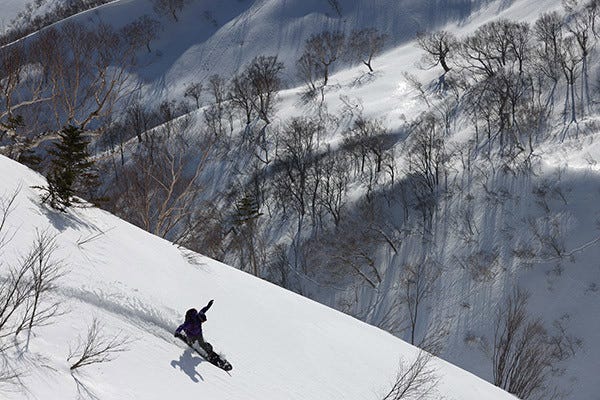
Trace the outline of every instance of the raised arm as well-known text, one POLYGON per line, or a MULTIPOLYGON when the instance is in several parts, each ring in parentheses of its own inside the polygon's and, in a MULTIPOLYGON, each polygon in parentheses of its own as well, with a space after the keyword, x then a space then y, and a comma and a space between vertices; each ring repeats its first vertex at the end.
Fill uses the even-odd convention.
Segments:
POLYGON ((215 300, 210 300, 207 305, 200 310, 200 313, 205 313, 212 305, 214 301, 215 300))

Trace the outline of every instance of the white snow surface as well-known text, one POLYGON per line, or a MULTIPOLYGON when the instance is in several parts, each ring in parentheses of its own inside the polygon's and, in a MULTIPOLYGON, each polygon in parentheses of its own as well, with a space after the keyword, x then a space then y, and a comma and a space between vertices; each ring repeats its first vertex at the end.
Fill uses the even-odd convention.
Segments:
MULTIPOLYGON (((37 193, 28 187, 41 184, 41 177, 8 160, 1 159, 0 194, 6 196, 19 184, 22 188, 18 209, 10 217, 10 227, 18 232, 11 247, 0 257, 4 265, 27 251, 37 229, 59 233, 60 253, 70 271, 60 290, 69 313, 47 329, 37 331, 29 352, 18 359, 33 370, 26 381, 30 394, 16 393, 9 398, 75 398, 76 386, 65 361, 70 346, 95 315, 106 322, 111 332, 122 331, 137 340, 113 362, 84 370, 76 376, 101 398, 162 398, 176 394, 202 395, 208 399, 267 399, 380 398, 392 382, 400 360, 411 361, 417 350, 384 332, 199 255, 191 263, 177 248, 97 209, 75 210, 63 215, 37 206, 37 193), (211 297, 215 299, 205 331, 208 338, 235 366, 230 376, 203 361, 172 338, 171 332, 181 320, 186 308, 203 306, 211 297), (102 231, 106 233, 78 247, 77 243, 102 231)), ((529 217, 542 224, 548 216, 539 211, 533 191, 543 179, 565 192, 567 201, 551 194, 549 203, 559 222, 569 261, 533 260, 533 267, 525 268, 517 262, 501 266, 506 272, 500 281, 475 284, 455 269, 434 301, 440 314, 451 313, 455 320, 444 357, 490 380, 490 363, 479 347, 499 303, 517 284, 531 291, 531 313, 549 322, 567 315, 570 333, 582 339, 583 347, 570 362, 562 379, 574 400, 598 399, 600 358, 597 334, 600 328, 598 219, 600 134, 594 131, 589 136, 550 144, 538 150, 542 168, 538 178, 521 180, 493 177, 490 184, 498 193, 511 192, 515 197, 506 204, 491 208, 481 201, 473 212, 491 249, 500 244, 502 254, 532 242, 525 222, 529 217)), ((363 66, 347 67, 333 75, 326 96, 328 111, 340 115, 344 100, 369 117, 381 118, 392 132, 423 110, 423 104, 401 73, 407 71, 431 83, 440 71, 423 71, 415 66, 422 54, 410 40, 415 29, 440 26, 451 17, 429 20, 421 15, 411 29, 400 30, 416 20, 410 8, 420 1, 341 1, 343 18, 334 18, 326 1, 281 0, 233 1, 195 0, 176 23, 162 19, 165 29, 135 73, 144 84, 150 101, 160 102, 165 96, 179 99, 185 84, 218 73, 228 77, 257 54, 279 54, 292 78, 294 63, 307 36, 326 28, 350 29, 373 25, 392 35, 386 52, 374 60, 375 74, 366 76, 363 66)), ((505 17, 533 22, 540 13, 560 8, 560 0, 517 0, 495 2, 444 27, 461 35, 494 18, 505 17)), ((438 397, 453 399, 513 398, 438 359, 435 364, 441 378, 438 397)), ((120 0, 75 17, 87 23, 110 22, 119 27, 145 13, 157 18, 149 0, 120 0)), ((297 87, 281 92, 277 122, 307 111, 300 104, 297 87)), ((436 251, 449 267, 453 256, 462 252, 462 243, 449 237, 450 224, 439 220, 439 230, 449 238, 436 251)), ((481 188, 472 187, 469 195, 484 197, 481 188)), ((315 298, 328 301, 329 293, 310 293, 315 298)), ((467 140, 468 128, 452 140, 467 140)), ((13 0, 0 1, 0 13, 13 0)))
POLYGON ((53 8, 55 5, 65 1, 66 0, 39 0, 40 7, 36 7, 34 4, 34 0, 0 0, 0 33, 4 32, 6 29, 10 29, 15 23, 20 23, 19 18, 21 14, 26 12, 26 10, 31 10, 33 16, 43 15, 53 8))
MULTIPOLYGON (((57 317, 52 325, 34 330, 28 351, 23 348, 24 334, 12 361, 26 372, 23 391, 3 392, 2 399, 75 399, 78 395, 77 379, 82 384, 79 388, 100 399, 164 399, 169 398, 240 399, 379 399, 389 390, 399 366, 414 359, 418 350, 386 332, 240 271, 197 254, 188 253, 105 212, 95 208, 73 209, 64 214, 39 205, 39 190, 31 187, 44 184, 44 179, 16 162, 0 156, 0 173, 3 177, 0 193, 4 199, 19 189, 17 201, 4 229, 13 238, 3 250, 1 273, 27 251, 37 231, 55 235, 57 248, 54 258, 63 262, 66 273, 59 285, 58 294, 64 315, 57 317), (110 363, 87 366, 71 375, 67 357, 78 336, 84 335, 93 317, 101 321, 107 334, 127 335, 132 341, 127 350, 110 363), (187 307, 202 307, 210 298, 215 300, 205 324, 205 336, 219 351, 224 352, 235 368, 228 374, 205 361, 172 336, 187 307)), ((431 364, 440 380, 435 398, 463 400, 506 400, 515 398, 475 376, 439 359, 434 359, 431 364)))
POLYGON ((0 7, 0 32, 16 17, 19 12, 25 9, 27 2, 26 0, 2 0, 0 7))
MULTIPOLYGON (((284 62, 286 79, 290 87, 299 84, 294 65, 302 53, 305 41, 310 35, 327 30, 338 30, 348 33, 354 29, 374 27, 388 35, 386 48, 390 50, 412 41, 416 32, 443 28, 455 30, 470 26, 475 27, 488 19, 502 16, 523 19, 554 9, 560 4, 560 0, 513 0, 509 1, 489 0, 338 0, 339 14, 327 0, 194 0, 188 3, 179 14, 178 21, 155 12, 152 0, 117 0, 74 16, 68 19, 92 26, 99 23, 107 23, 119 28, 144 15, 159 20, 163 26, 159 38, 151 43, 152 52, 140 51, 140 62, 133 72, 144 85, 143 101, 158 103, 165 98, 179 99, 188 83, 193 81, 201 82, 214 74, 230 77, 258 55, 276 55, 284 62)), ((0 12, 9 15, 22 6, 23 0, 3 0, 0 5, 0 12)))

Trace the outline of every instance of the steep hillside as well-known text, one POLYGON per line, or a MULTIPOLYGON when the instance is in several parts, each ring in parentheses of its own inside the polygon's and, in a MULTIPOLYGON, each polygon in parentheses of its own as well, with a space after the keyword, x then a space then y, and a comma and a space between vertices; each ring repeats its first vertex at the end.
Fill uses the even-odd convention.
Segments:
MULTIPOLYGON (((18 193, 1 233, 7 240, 2 250, 1 278, 6 279, 8 268, 18 264, 39 232, 54 237, 56 250, 50 256, 51 262, 60 262, 64 273, 48 301, 59 301, 61 314, 53 318, 50 325, 35 329, 26 348, 27 332, 20 334, 8 357, 10 364, 23 372, 22 387, 4 387, 3 398, 69 399, 87 395, 101 399, 162 399, 174 396, 200 396, 213 399, 320 399, 324 398, 379 399, 389 391, 400 366, 409 364, 417 355, 416 349, 387 333, 335 311, 202 256, 184 251, 104 212, 93 208, 75 209, 63 214, 39 205, 39 191, 31 187, 45 184, 43 179, 15 162, 0 156, 0 171, 3 177, 2 204, 18 193), (210 299, 214 299, 205 328, 205 335, 235 366, 229 375, 205 362, 174 339, 172 333, 188 307, 202 305, 210 299), (130 338, 126 352, 119 353, 114 362, 83 367, 70 374, 67 355, 95 317, 104 325, 104 334, 130 338)), ((429 364, 439 381, 432 399, 509 399, 513 397, 472 375, 436 358, 429 364)))
POLYGON ((2 20, 1 18, 2 26, 2 30, 16 17, 18 13, 25 9, 26 4, 26 0, 7 0, 3 2, 3 3, 0 9, 2 13, 2 20))
MULTIPOLYGON (((288 83, 293 86, 297 81, 295 67, 305 41, 310 35, 327 29, 348 32, 354 29, 374 27, 388 35, 387 48, 393 48, 412 39, 416 32, 440 27, 449 21, 465 21, 488 0, 429 0, 425 1, 411 0, 398 1, 380 0, 361 2, 346 0, 331 2, 325 0, 295 1, 259 0, 227 0, 216 3, 210 0, 194 0, 182 9, 176 22, 170 15, 160 15, 155 12, 152 0, 123 0, 113 2, 73 17, 68 20, 82 22, 89 25, 108 23, 118 28, 144 15, 159 20, 163 26, 158 39, 152 45, 152 52, 142 57, 140 65, 135 71, 155 99, 176 98, 182 94, 186 82, 204 80, 215 72, 228 77, 258 55, 277 55, 286 65, 287 69, 285 73, 288 83)), ((12 11, 23 2, 2 3, 0 10, 12 11)), ((502 10, 506 6, 493 4, 495 11, 502 10)))
MULTIPOLYGON (((285 89, 278 94, 277 111, 266 128, 259 117, 244 131, 242 118, 234 114, 230 132, 222 136, 198 182, 201 223, 197 229, 225 237, 216 247, 210 235, 196 237, 195 248, 245 270, 244 253, 230 237, 242 192, 256 190, 261 197, 253 245, 262 252, 258 275, 415 343, 434 337, 439 356, 491 382, 494 322, 506 312, 506 300, 518 288, 529 293, 526 316, 541 323, 551 344, 560 347, 562 360, 549 370, 549 380, 566 399, 585 400, 597 398, 600 351, 596 336, 600 328, 600 294, 599 169, 600 153, 596 101, 591 101, 575 122, 568 123, 569 94, 562 79, 550 96, 550 86, 535 95, 553 105, 551 111, 523 129, 534 143, 527 159, 514 160, 489 150, 499 121, 486 114, 474 106, 481 98, 441 90, 448 76, 463 86, 468 67, 443 76, 441 67, 425 68, 419 63, 423 53, 412 39, 417 30, 443 28, 463 39, 483 24, 505 18, 532 24, 543 12, 562 10, 561 0, 469 1, 303 1, 299 0, 193 1, 178 14, 178 20, 155 13, 150 0, 120 0, 71 18, 93 27, 102 21, 120 27, 144 14, 160 20, 163 29, 148 51, 140 50, 140 63, 129 71, 141 86, 137 97, 149 110, 165 99, 186 102, 181 93, 190 82, 207 82, 207 77, 218 73, 227 80, 256 55, 277 55, 284 64, 285 89), (285 180, 281 141, 292 117, 305 117, 326 126, 307 164, 326 156, 347 156, 355 163, 343 165, 350 172, 339 227, 326 213, 299 219, 278 184, 285 180), (338 63, 320 102, 306 101, 295 67, 307 37, 324 29, 349 31, 363 27, 375 27, 388 35, 385 51, 374 60, 375 73, 368 74, 364 66, 338 63), (440 127, 444 166, 431 213, 413 197, 414 149, 411 144, 426 113, 448 118, 440 127), (359 174, 360 152, 347 142, 359 117, 376 119, 381 125, 389 167, 370 176, 359 174), (410 267, 429 267, 433 282, 410 330, 410 267), (268 143, 251 143, 253 137, 268 133, 268 143), (261 161, 262 151, 271 152, 269 162, 261 161)), ((133 316, 135 328, 117 324, 137 335, 142 327, 154 333, 146 339, 165 351, 174 344, 167 333, 190 303, 216 298, 214 318, 235 317, 206 332, 234 363, 251 370, 269 345, 300 364, 285 364, 274 351, 242 384, 253 395, 305 396, 319 399, 318 390, 334 398, 381 397, 404 350, 398 341, 376 330, 383 339, 367 339, 361 353, 346 353, 338 332, 354 328, 311 320, 314 310, 298 311, 302 319, 280 329, 270 322, 294 317, 295 303, 279 309, 273 293, 284 292, 200 257, 200 266, 190 266, 171 246, 159 241, 167 257, 146 250, 117 252, 119 240, 131 245, 124 236, 109 236, 111 226, 97 210, 75 211, 65 216, 30 206, 23 221, 50 221, 74 243, 93 236, 91 220, 106 232, 86 245, 65 245, 77 265, 70 291, 82 299, 81 312, 89 312, 88 303, 95 303, 122 324, 123 315, 133 316), (201 289, 199 301, 176 273, 163 278, 166 264, 216 279, 201 289), (73 289, 90 278, 89 260, 100 266, 106 252, 125 259, 109 265, 106 278, 94 276, 94 289, 73 289), (250 294, 237 299, 238 276, 248 279, 268 300, 264 303, 250 294), (295 370, 311 370, 310 375, 295 376, 287 393, 264 383, 289 380, 295 370), (152 278, 137 283, 128 271, 131 264, 152 278), (339 364, 348 365, 337 382, 321 372, 337 370, 339 364), (251 330, 248 342, 237 343, 238 325, 251 330), (227 301, 212 293, 210 284, 225 290, 227 301), (264 310, 256 331, 254 310, 264 310), (326 367, 312 366, 325 354, 326 367), (373 359, 356 370, 357 359, 373 359), (314 345, 312 337, 333 338, 314 345), (152 304, 151 309, 138 313, 139 305, 152 304)), ((117 186, 115 175, 125 176, 135 155, 143 166, 146 146, 131 135, 116 152, 102 152, 98 158, 111 173, 106 186, 117 186)), ((181 138, 207 135, 207 113, 213 100, 206 89, 199 109, 146 133, 169 136, 170 123, 184 120, 181 138)), ((572 102, 583 102, 585 88, 578 74, 572 102)), ((590 62, 589 83, 593 87, 599 75, 596 62, 590 62)), ((469 394, 440 391, 450 398, 468 398, 469 394)), ((100 392, 111 383, 92 380, 100 392)), ((190 139, 185 149, 205 148, 190 139)), ((115 212, 125 212, 124 202, 114 205, 115 212)), ((599 53, 594 47, 589 59, 597 61, 599 53)), ((199 152, 187 154, 193 161, 201 158, 199 152)), ((189 359, 184 369, 194 376, 189 359)), ((290 296, 301 304, 308 301, 290 296)))

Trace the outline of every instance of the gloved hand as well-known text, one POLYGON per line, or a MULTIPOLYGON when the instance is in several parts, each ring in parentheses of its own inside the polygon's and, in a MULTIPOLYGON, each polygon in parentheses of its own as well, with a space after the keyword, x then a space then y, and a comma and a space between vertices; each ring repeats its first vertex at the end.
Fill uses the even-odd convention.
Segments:
POLYGON ((208 304, 209 307, 212 306, 212 305, 214 301, 214 300, 211 299, 208 304))

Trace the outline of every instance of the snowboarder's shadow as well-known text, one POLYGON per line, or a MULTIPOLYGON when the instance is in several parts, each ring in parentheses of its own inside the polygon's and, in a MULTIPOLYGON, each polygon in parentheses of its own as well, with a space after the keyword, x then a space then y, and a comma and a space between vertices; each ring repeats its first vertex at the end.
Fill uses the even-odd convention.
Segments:
POLYGON ((206 361, 202 357, 193 355, 195 354, 192 349, 188 348, 182 354, 178 360, 172 360, 170 364, 174 368, 178 367, 185 373, 189 376, 192 381, 196 383, 200 380, 204 381, 203 377, 196 371, 196 367, 201 363, 206 361))

